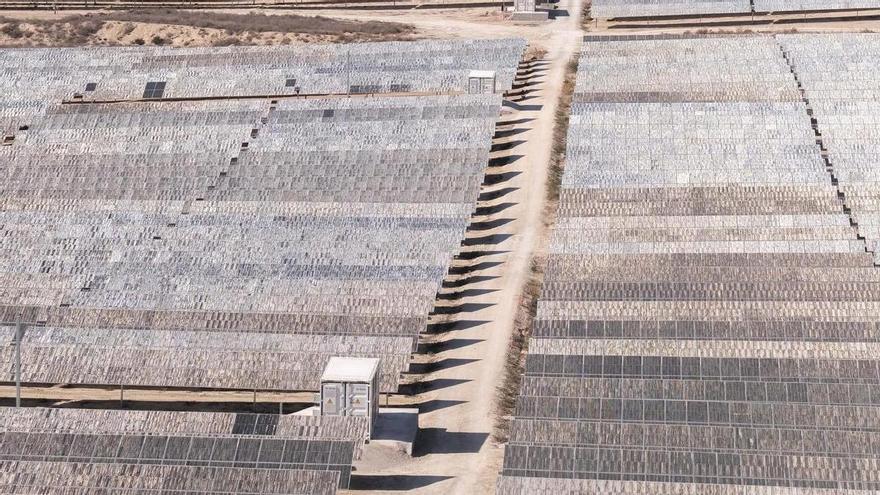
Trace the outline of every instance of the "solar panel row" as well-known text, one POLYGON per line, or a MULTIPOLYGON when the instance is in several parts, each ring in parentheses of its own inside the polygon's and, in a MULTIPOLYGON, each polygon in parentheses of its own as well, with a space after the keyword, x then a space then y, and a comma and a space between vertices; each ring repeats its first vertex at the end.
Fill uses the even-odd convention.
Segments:
POLYGON ((662 0, 595 0, 591 8, 591 15, 595 18, 634 18, 643 17, 712 15, 785 12, 850 10, 880 8, 880 3, 876 0, 837 0, 830 2, 823 0, 755 0, 751 2, 744 0, 677 0, 673 2, 662 0))
POLYGON ((149 495, 191 493, 211 495, 331 495, 336 493, 339 475, 335 472, 280 469, 247 469, 148 464, 111 464, 64 462, 18 461, 0 461, 0 491, 9 494, 32 495, 149 495))
POLYGON ((367 417, 322 418, 309 416, 221 413, 27 408, 0 408, 0 472, 12 489, 3 493, 28 493, 29 488, 72 489, 100 488, 102 481, 124 469, 131 484, 117 483, 115 490, 156 490, 160 492, 201 491, 198 486, 221 493, 295 493, 332 492, 336 485, 348 487, 353 458, 358 455, 368 428, 367 417), (271 491, 261 492, 265 483, 277 485, 271 491))

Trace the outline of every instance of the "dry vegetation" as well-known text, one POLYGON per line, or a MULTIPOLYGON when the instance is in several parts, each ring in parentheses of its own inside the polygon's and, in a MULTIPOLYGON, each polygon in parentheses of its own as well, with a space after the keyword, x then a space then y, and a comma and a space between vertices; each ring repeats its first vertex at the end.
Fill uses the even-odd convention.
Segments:
POLYGON ((594 18, 593 20, 591 12, 592 4, 592 0, 585 0, 582 5, 581 28, 585 31, 589 31, 592 25, 594 18))
POLYGON ((547 54, 547 49, 537 46, 528 46, 524 55, 523 60, 528 63, 534 62, 543 59, 547 54))
POLYGON ((555 218, 555 212, 558 199, 564 165, 571 106, 576 83, 578 60, 575 55, 567 64, 562 94, 556 112, 550 169, 547 186, 547 199, 549 214, 544 216, 547 222, 553 222, 555 218))
POLYGON ((294 15, 234 14, 165 9, 152 11, 125 11, 60 17, 56 19, 15 19, 0 17, 0 46, 70 46, 93 45, 159 45, 182 46, 216 46, 250 44, 260 45, 308 42, 353 42, 415 39, 415 28, 408 24, 372 21, 366 22, 294 15))

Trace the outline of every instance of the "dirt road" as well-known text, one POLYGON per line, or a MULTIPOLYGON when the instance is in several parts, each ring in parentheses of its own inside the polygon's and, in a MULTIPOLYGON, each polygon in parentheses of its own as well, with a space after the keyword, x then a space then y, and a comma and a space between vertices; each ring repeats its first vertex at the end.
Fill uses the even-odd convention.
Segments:
POLYGON ((436 369, 425 380, 428 390, 421 393, 423 405, 420 417, 421 431, 414 458, 410 458, 372 445, 357 465, 352 487, 372 493, 471 494, 494 493, 495 480, 503 459, 503 449, 490 438, 495 422, 496 389, 503 379, 505 357, 521 293, 528 277, 532 255, 546 232, 542 218, 557 102, 560 96, 567 62, 580 46, 580 0, 563 0, 560 8, 569 10, 569 15, 529 29, 533 33, 532 44, 547 49, 546 57, 524 72, 531 73, 531 91, 520 101, 506 101, 494 144, 488 176, 468 238, 466 250, 478 257, 456 263, 475 269, 452 279, 444 294, 464 296, 447 304, 459 307, 458 324, 439 336, 445 347, 431 359, 436 369))

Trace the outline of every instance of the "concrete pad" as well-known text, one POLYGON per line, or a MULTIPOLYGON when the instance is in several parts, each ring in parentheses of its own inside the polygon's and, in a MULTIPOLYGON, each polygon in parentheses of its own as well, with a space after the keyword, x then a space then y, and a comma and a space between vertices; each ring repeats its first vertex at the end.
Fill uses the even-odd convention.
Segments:
POLYGON ((546 11, 524 12, 526 11, 514 11, 510 16, 511 21, 520 22, 543 22, 548 20, 549 16, 548 12, 546 11))
POLYGON ((320 411, 318 406, 312 406, 305 409, 293 413, 293 415, 304 416, 320 416, 320 411))
POLYGON ((390 447, 397 451, 412 455, 414 445, 419 428, 419 410, 415 408, 380 408, 371 439, 369 443, 390 447))

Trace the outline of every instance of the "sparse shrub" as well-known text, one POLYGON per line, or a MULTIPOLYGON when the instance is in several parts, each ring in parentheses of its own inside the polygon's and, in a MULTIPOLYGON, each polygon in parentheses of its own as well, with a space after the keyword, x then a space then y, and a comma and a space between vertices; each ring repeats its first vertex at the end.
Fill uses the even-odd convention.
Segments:
POLYGON ((76 19, 69 22, 70 27, 71 29, 69 38, 63 41, 68 44, 83 44, 102 29, 104 25, 104 21, 100 20, 93 20, 91 19, 83 20, 76 19))
POLYGON ((19 39, 25 36, 25 32, 21 28, 20 24, 17 22, 9 22, 4 24, 0 31, 5 35, 13 39, 19 39))
POLYGON ((161 36, 159 35, 155 35, 151 40, 154 45, 161 46, 166 44, 167 40, 161 36))
POLYGON ((137 45, 143 45, 145 44, 145 40, 141 38, 137 38, 133 40, 133 43, 137 45))
POLYGON ((563 82, 563 92, 556 110, 552 149, 550 173, 547 184, 548 199, 553 202, 558 198, 567 143, 567 132, 569 124, 571 103, 575 87, 578 63, 578 57, 573 57, 567 64, 565 78, 563 82))
POLYGON ((225 38, 219 39, 213 42, 212 46, 222 47, 227 46, 235 46, 239 44, 239 40, 234 37, 225 38))

